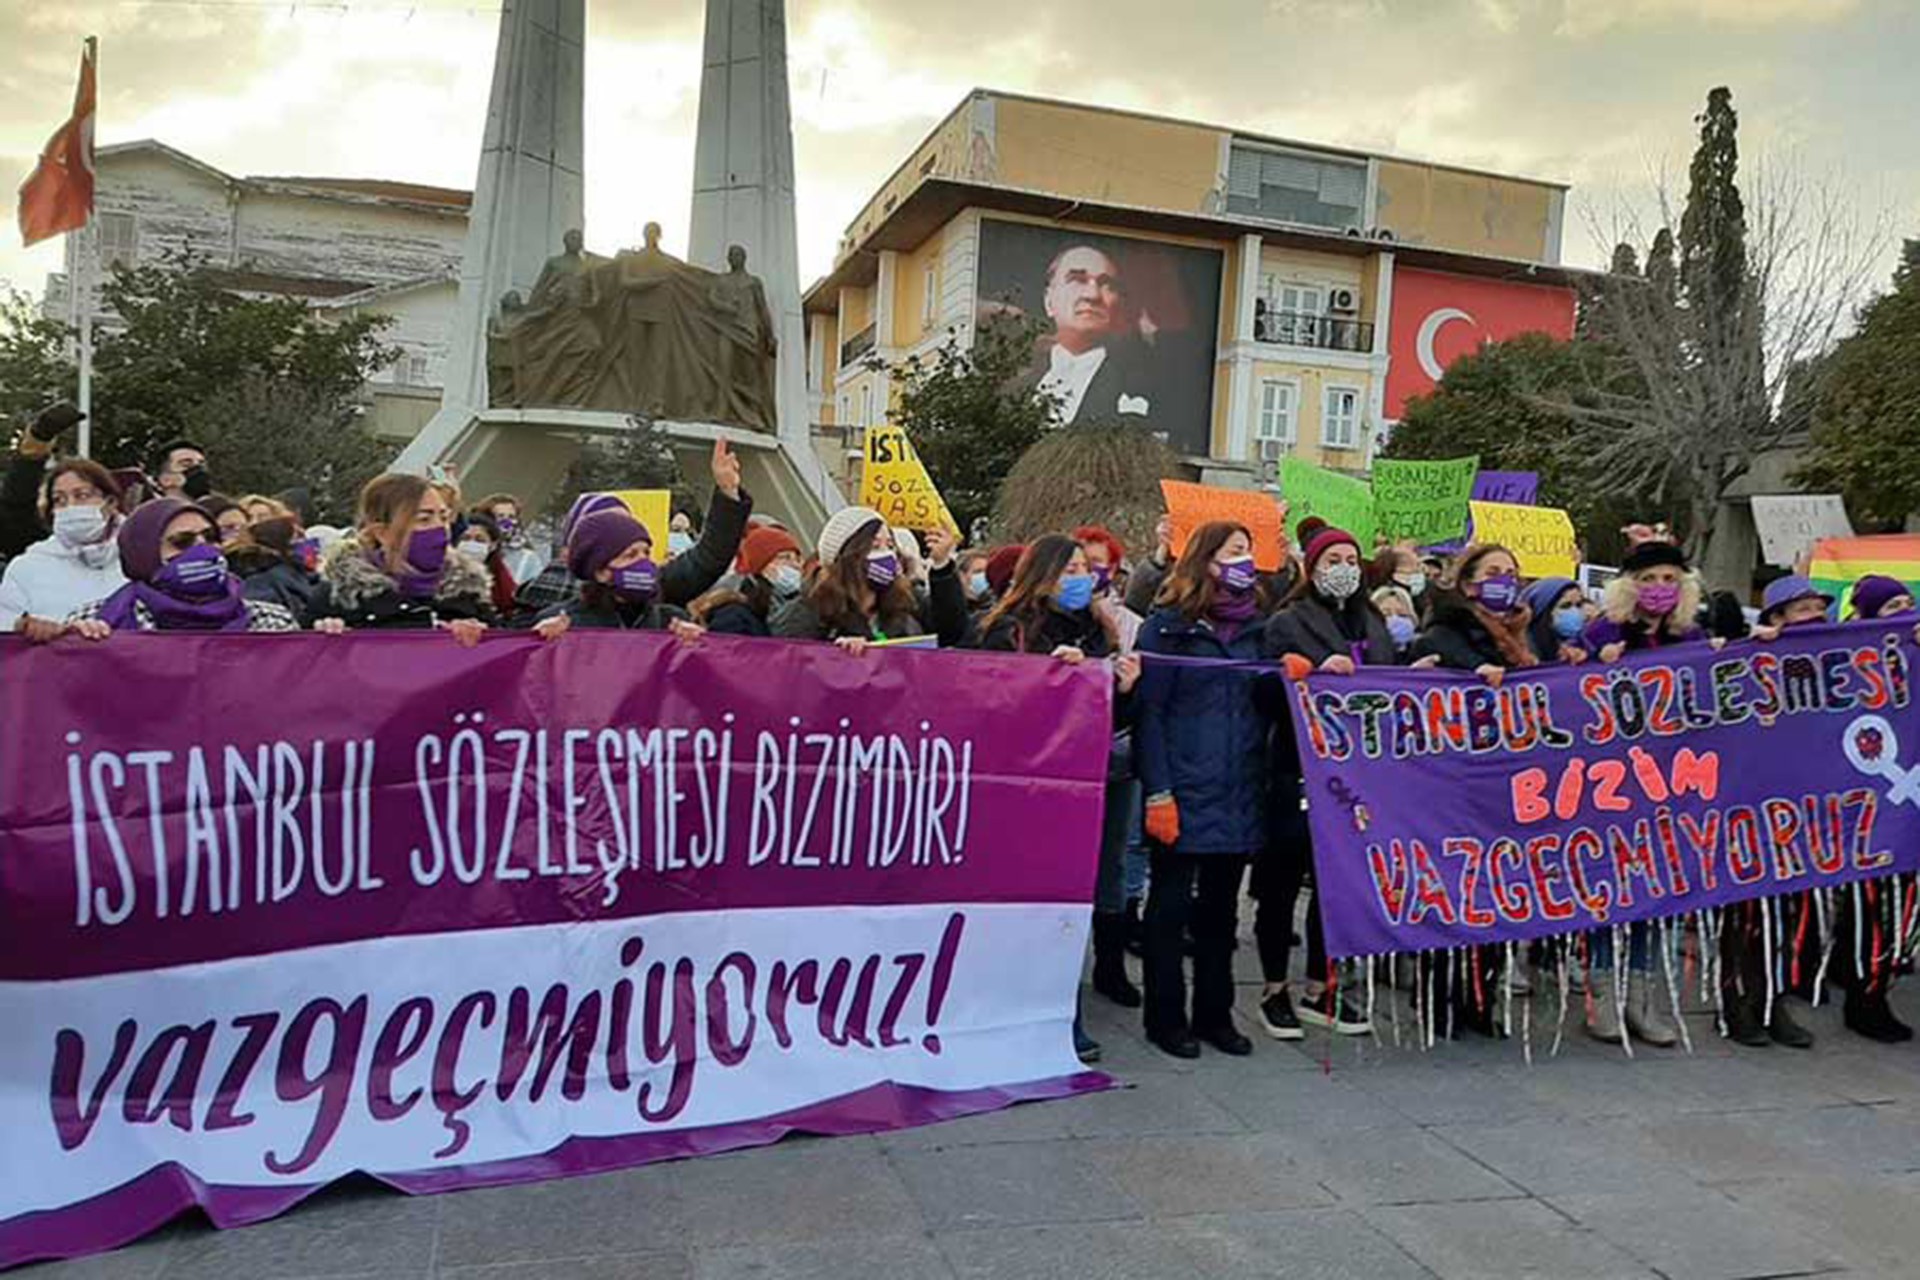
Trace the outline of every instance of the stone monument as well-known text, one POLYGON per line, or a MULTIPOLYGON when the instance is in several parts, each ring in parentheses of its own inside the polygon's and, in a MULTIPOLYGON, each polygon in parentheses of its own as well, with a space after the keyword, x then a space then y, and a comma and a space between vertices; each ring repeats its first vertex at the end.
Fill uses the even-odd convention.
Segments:
MULTIPOLYGON (((507 490, 539 503, 550 495, 586 438, 619 436, 647 417, 667 434, 689 475, 702 475, 715 438, 733 443, 758 508, 811 532, 840 501, 811 447, 798 316, 798 277, 792 246, 791 137, 786 127, 784 38, 757 76, 777 75, 782 134, 767 145, 785 157, 786 244, 770 250, 764 236, 743 234, 726 271, 691 265, 659 249, 659 228, 649 223, 644 246, 609 258, 587 253, 581 229, 585 0, 505 0, 441 408, 403 452, 397 467, 421 473, 438 463, 454 469, 468 491, 507 490), (801 374, 797 395, 785 379, 801 374)), ((700 154, 707 155, 715 13, 729 30, 736 17, 732 0, 712 0, 708 17, 709 77, 703 81, 700 154)), ((722 75, 718 90, 740 92, 746 82, 722 75)), ((782 4, 767 0, 782 32, 782 4)))

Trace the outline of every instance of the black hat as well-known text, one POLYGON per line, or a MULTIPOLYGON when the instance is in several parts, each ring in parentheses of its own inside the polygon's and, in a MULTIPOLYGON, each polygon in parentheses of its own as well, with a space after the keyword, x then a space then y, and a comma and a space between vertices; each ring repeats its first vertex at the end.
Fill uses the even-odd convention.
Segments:
POLYGON ((1659 540, 1647 540, 1637 544, 1627 551, 1621 563, 1622 572, 1630 574, 1661 565, 1670 565, 1686 571, 1688 562, 1683 550, 1673 543, 1659 540))

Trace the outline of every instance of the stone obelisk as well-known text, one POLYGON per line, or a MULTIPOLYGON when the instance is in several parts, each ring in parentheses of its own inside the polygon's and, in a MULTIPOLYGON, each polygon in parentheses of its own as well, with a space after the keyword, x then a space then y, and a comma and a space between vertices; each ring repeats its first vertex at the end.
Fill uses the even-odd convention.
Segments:
POLYGON ((487 408, 486 341, 489 320, 506 291, 529 293, 547 259, 557 253, 563 231, 582 228, 583 178, 585 0, 504 0, 488 111, 463 260, 440 410, 407 448, 397 466, 418 472, 447 457, 478 411, 487 408))
POLYGON ((728 246, 738 243, 748 251, 748 269, 762 280, 777 330, 779 345, 775 386, 781 444, 805 483, 829 510, 838 505, 838 495, 813 449, 806 383, 806 345, 798 269, 793 149, 790 109, 784 0, 707 0, 705 35, 690 224, 690 262, 714 270, 725 270, 728 246))

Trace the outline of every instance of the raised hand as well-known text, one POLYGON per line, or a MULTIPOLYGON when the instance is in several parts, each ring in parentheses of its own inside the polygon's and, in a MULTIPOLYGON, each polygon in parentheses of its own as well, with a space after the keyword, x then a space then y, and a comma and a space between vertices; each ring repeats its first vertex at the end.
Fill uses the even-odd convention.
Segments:
POLYGON ((716 488, 732 500, 738 500, 741 486, 741 465, 739 457, 731 451, 726 439, 716 438, 711 461, 711 472, 716 488))

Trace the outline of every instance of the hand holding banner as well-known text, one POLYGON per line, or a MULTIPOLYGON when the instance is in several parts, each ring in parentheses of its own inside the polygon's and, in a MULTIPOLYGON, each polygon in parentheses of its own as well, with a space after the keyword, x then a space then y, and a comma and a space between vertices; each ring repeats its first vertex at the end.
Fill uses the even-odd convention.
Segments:
POLYGON ((1285 558, 1288 539, 1284 524, 1286 509, 1270 495, 1252 490, 1237 490, 1179 481, 1161 480, 1161 486, 1171 523, 1171 548, 1175 557, 1182 553, 1193 531, 1208 521, 1227 521, 1245 526, 1253 536, 1255 567, 1265 572, 1276 572, 1285 558))
POLYGON ((1574 577, 1578 566, 1578 543, 1570 517, 1565 510, 1474 501, 1470 505, 1476 542, 1501 544, 1513 552, 1522 576, 1535 578, 1550 577, 1574 577))
POLYGON ((961 532, 902 428, 891 425, 876 425, 867 429, 862 476, 861 504, 877 511, 892 525, 918 531, 940 528, 961 532))

